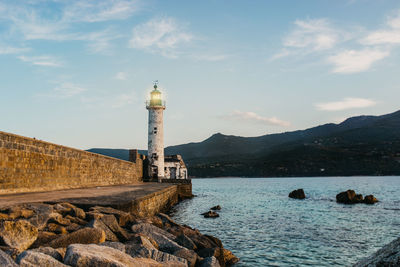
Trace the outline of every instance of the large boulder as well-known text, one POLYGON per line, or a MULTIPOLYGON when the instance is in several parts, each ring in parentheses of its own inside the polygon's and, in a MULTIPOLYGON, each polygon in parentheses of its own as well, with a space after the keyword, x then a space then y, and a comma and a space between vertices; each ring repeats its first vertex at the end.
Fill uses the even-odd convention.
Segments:
POLYGON ((289 193, 289 198, 300 199, 305 199, 306 197, 303 189, 296 189, 298 190, 293 190, 293 191, 289 193))
POLYGON ((336 195, 336 200, 338 203, 351 204, 361 203, 363 202, 363 198, 361 194, 356 194, 354 190, 347 190, 336 195))
POLYGON ((10 256, 6 253, 0 249, 0 266, 5 267, 16 267, 18 266, 10 256))
POLYGON ((33 210, 34 211, 34 215, 30 218, 29 217, 29 222, 40 230, 43 230, 46 226, 48 221, 53 218, 59 218, 60 214, 54 211, 53 207, 51 205, 39 203, 34 203, 30 204, 27 204, 26 207, 33 210))
POLYGON ((176 237, 175 241, 180 245, 187 248, 188 249, 192 250, 196 250, 197 248, 196 244, 187 236, 184 234, 180 234, 180 235, 176 237))
POLYGON ((68 266, 62 263, 50 256, 46 254, 40 252, 29 250, 23 252, 17 257, 16 261, 19 265, 21 267, 34 267, 38 266, 55 267, 64 267, 68 266))
POLYGON ((390 267, 400 266, 400 238, 397 238, 397 239, 386 245, 379 250, 371 256, 364 259, 355 264, 354 267, 362 267, 385 266, 392 266, 390 267))
POLYGON ((60 213, 64 216, 69 215, 73 217, 77 217, 81 219, 85 219, 86 215, 84 211, 84 210, 73 205, 69 203, 65 202, 61 203, 59 203, 53 206, 54 210, 55 210, 60 213))
POLYGON ((158 244, 160 250, 168 253, 172 253, 182 248, 184 248, 172 240, 175 239, 175 236, 168 232, 151 224, 147 223, 139 223, 141 224, 136 224, 131 227, 132 231, 135 233, 142 234, 151 238, 158 244))
POLYGON ((0 223, 0 238, 4 244, 8 246, 16 249, 20 251, 26 250, 28 248, 34 243, 38 236, 38 229, 26 220, 20 220, 16 221, 4 221, 0 223))
POLYGON ((101 246, 93 244, 73 244, 68 247, 64 260, 65 264, 77 267, 95 266, 98 267, 155 267, 163 266, 159 263, 151 259, 143 258, 133 258, 123 252, 113 248, 105 246, 101 246))
POLYGON ((61 236, 56 239, 52 240, 48 245, 50 247, 56 248, 63 247, 67 247, 71 244, 96 244, 101 243, 105 241, 105 235, 104 231, 99 229, 93 228, 84 228, 74 232, 64 235, 61 236))
POLYGON ((120 241, 125 241, 129 240, 130 236, 125 229, 122 228, 118 223, 114 215, 105 215, 101 217, 100 220, 102 222, 117 236, 120 241))
POLYGON ((44 245, 47 244, 53 240, 59 237, 56 233, 44 231, 39 231, 38 236, 35 242, 33 243, 31 247, 34 248, 36 248, 44 245))

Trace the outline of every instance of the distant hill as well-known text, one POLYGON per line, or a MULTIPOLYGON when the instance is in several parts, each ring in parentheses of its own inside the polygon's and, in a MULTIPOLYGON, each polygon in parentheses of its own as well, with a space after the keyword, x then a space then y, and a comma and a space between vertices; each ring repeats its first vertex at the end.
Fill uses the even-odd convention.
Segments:
MULTIPOLYGON (((165 154, 181 154, 187 164, 190 176, 203 177, 236 176, 256 177, 307 176, 364 175, 400 175, 400 111, 380 116, 360 116, 350 118, 339 124, 327 124, 303 130, 253 137, 240 137, 218 133, 201 142, 170 146, 165 149, 165 154)), ((124 159, 128 159, 128 150, 120 149, 92 149, 88 151, 124 159)))

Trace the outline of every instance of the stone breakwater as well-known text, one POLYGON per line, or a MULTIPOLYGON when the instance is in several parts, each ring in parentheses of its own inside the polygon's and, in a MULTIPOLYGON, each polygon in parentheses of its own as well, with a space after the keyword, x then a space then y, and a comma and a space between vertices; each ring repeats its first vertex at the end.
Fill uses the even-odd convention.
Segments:
POLYGON ((160 212, 154 216, 140 217, 131 213, 109 207, 99 206, 91 207, 85 210, 66 202, 54 204, 35 203, 29 204, 21 204, 0 209, 0 266, 165 266, 230 266, 239 260, 233 253, 223 247, 222 243, 218 238, 202 234, 197 230, 185 225, 179 225, 166 215, 160 212))

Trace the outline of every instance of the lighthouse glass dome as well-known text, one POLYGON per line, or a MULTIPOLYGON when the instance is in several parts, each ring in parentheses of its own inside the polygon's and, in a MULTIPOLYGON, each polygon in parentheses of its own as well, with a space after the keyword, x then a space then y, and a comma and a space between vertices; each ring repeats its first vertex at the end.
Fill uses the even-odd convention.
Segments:
POLYGON ((153 91, 151 91, 150 96, 150 100, 146 103, 148 108, 157 107, 161 107, 165 108, 165 101, 162 100, 162 96, 160 91, 158 90, 156 86, 155 86, 153 91))

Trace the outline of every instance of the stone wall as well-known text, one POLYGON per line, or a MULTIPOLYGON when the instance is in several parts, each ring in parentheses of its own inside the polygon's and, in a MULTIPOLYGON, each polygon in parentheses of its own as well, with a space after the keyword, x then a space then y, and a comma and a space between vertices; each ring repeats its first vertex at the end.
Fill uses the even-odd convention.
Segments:
POLYGON ((3 132, 0 131, 0 194, 54 190, 61 189, 128 184, 142 181, 143 171, 143 160, 139 156, 134 163, 80 150, 3 132))

